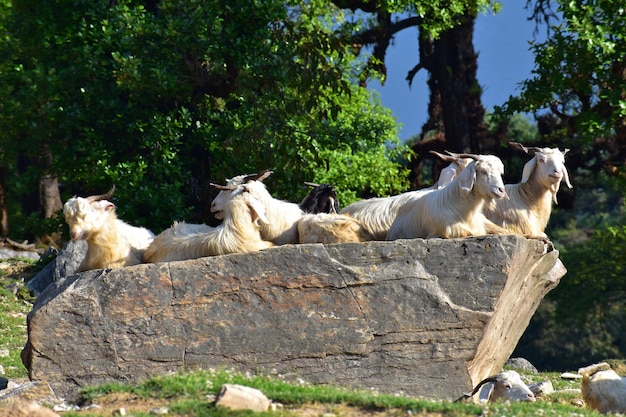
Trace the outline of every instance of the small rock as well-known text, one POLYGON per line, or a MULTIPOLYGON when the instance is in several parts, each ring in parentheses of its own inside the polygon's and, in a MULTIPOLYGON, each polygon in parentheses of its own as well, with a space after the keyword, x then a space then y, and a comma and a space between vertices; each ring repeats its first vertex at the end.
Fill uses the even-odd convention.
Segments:
POLYGON ((269 409, 271 402, 260 390, 245 386, 233 384, 223 384, 217 396, 215 404, 216 407, 222 406, 234 410, 250 410, 259 412, 263 412, 269 409))
POLYGON ((150 412, 150 414, 157 415, 165 415, 169 413, 169 409, 166 407, 157 407, 159 408, 152 409, 150 412))
POLYGON ((577 373, 567 372, 565 372, 560 375, 560 378, 565 379, 581 379, 582 377, 583 376, 577 373))
POLYGON ((80 407, 76 405, 73 405, 63 402, 61 403, 53 406, 53 411, 57 412, 61 412, 76 411, 80 410, 80 407))
POLYGON ((536 368, 531 362, 524 358, 519 357, 517 358, 510 358, 506 361, 505 365, 516 370, 519 370, 533 373, 534 374, 538 374, 538 370, 536 368))
POLYGON ((117 416, 126 416, 127 414, 125 408, 120 408, 118 409, 113 411, 112 414, 112 415, 117 416))
POLYGON ((271 402, 270 409, 273 411, 283 410, 284 409, 284 405, 280 403, 271 402))
POLYGON ((36 261, 40 259, 40 255, 36 252, 32 251, 20 251, 4 248, 0 248, 0 259, 10 259, 18 257, 25 258, 36 261))
POLYGON ((529 389, 537 396, 548 395, 553 393, 554 389, 552 383, 549 381, 542 381, 531 385, 529 385, 529 389))
POLYGON ((59 399, 52 390, 47 382, 43 381, 29 381, 18 385, 9 389, 3 390, 0 396, 0 407, 14 403, 21 402, 26 404, 34 401, 52 405, 60 403, 59 399))
POLYGON ((0 357, 7 357, 11 354, 10 353, 8 349, 0 349, 0 357))

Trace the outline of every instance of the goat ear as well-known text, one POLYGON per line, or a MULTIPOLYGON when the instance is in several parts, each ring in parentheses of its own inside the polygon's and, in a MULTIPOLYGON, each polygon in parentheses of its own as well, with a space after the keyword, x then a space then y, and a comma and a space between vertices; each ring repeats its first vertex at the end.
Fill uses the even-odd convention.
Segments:
POLYGON ((564 179, 566 184, 568 187, 569 188, 573 188, 573 186, 571 184, 569 179, 569 175, 567 170, 565 166, 563 166, 563 179, 564 179))
MULTIPOLYGON (((560 185, 560 181, 559 183, 553 185, 550 190, 552 194, 554 204, 558 204, 557 197, 557 193, 559 189, 560 185)), ((565 166, 563 165, 562 169, 563 177, 568 188, 573 188, 573 187, 570 182, 568 172, 565 166)))
POLYGON ((262 223, 266 224, 270 224, 270 223, 266 216, 266 210, 264 205, 256 198, 253 197, 248 200, 248 206, 250 210, 253 217, 253 221, 256 221, 258 218, 262 223))
POLYGON ((106 200, 102 200, 91 203, 92 208, 97 210, 108 211, 115 209, 115 205, 111 202, 106 200))
POLYGON ((533 170, 535 169, 536 163, 536 157, 533 157, 532 159, 527 162, 524 166, 522 176, 521 183, 526 183, 532 174, 533 170))
POLYGON ((440 173, 440 174, 439 178, 437 182, 439 190, 441 188, 442 188, 450 183, 456 176, 456 171, 453 167, 449 166, 446 166, 440 173))
POLYGON ((459 184, 461 191, 468 193, 471 192, 475 182, 476 176, 476 170, 475 163, 473 163, 464 170, 463 170, 461 174, 458 178, 459 184))

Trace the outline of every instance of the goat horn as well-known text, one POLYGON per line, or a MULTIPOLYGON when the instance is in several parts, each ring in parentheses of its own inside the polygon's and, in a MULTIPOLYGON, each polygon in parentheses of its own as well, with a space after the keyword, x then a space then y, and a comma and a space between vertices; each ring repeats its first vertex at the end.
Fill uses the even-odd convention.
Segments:
POLYGON ((261 181, 261 182, 272 174, 274 172, 271 170, 267 169, 259 172, 255 174, 250 174, 245 177, 244 176, 243 183, 256 180, 257 181, 261 181))
POLYGON ((522 151, 532 156, 533 156, 537 153, 542 152, 542 148, 536 147, 526 147, 523 145, 519 143, 515 142, 509 142, 509 145, 514 148, 522 151))
POLYGON ((107 193, 99 195, 95 195, 86 197, 87 201, 91 203, 92 202, 100 201, 109 199, 113 194, 115 190, 115 185, 113 185, 109 191, 107 193))
POLYGON ((454 156, 458 158, 469 158, 475 160, 480 160, 480 155, 467 153, 463 153, 457 154, 446 151, 449 155, 454 156))
POLYGON ((528 150, 528 154, 532 156, 533 156, 537 153, 539 153, 543 151, 543 149, 538 147, 529 147, 528 150))
POLYGON ((458 402, 465 399, 470 398, 476 394, 482 386, 486 384, 487 383, 493 382, 493 383, 497 382, 496 376, 492 376, 485 379, 478 383, 478 384, 469 394, 465 394, 461 397, 454 401, 458 402))
POLYGON ((431 150, 428 152, 436 156, 442 160, 446 162, 455 162, 460 158, 456 154, 446 151, 449 154, 443 154, 433 150, 431 150))
POLYGON ((305 185, 312 187, 318 187, 320 184, 309 182, 304 182, 305 185))
POLYGON ((236 187, 238 186, 230 186, 222 185, 214 183, 209 183, 210 185, 211 186, 217 189, 223 190, 227 190, 232 191, 238 188, 236 187))
POLYGON ((267 169, 260 172, 259 171, 258 178, 255 180, 259 181, 262 181, 271 175, 274 172, 271 170, 267 169))
POLYGON ((509 141, 509 146, 515 149, 520 150, 526 153, 528 153, 528 148, 527 148, 523 145, 521 143, 509 141))

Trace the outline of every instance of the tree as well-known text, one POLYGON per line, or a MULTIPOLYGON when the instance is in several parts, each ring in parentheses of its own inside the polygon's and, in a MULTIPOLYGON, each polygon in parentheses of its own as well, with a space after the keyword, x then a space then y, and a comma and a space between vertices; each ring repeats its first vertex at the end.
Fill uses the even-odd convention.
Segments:
MULTIPOLYGON (((9 236, 9 205, 7 195, 7 182, 8 170, 6 165, 8 161, 6 148, 0 146, 0 236, 5 237, 9 236)), ((0 0, 0 33, 5 34, 7 30, 5 17, 10 14, 10 4, 8 0, 0 0)), ((5 74, 9 67, 7 56, 3 53, 0 57, 0 74, 5 74)), ((6 36, 0 36, 0 51, 7 51, 7 44, 8 40, 6 36)), ((0 84, 2 97, 8 97, 8 90, 6 84, 0 84)), ((0 102, 0 108, 4 108, 4 104, 0 102)))
MULTIPOLYGON (((575 162, 588 165, 594 161, 594 171, 605 169, 616 174, 626 156, 626 63, 623 58, 626 53, 626 15, 621 4, 604 0, 586 0, 577 2, 557 1, 560 23, 552 27, 550 36, 545 42, 533 44, 532 48, 535 55, 535 65, 532 78, 523 82, 520 95, 511 98, 498 110, 498 114, 511 114, 515 112, 531 112, 536 115, 545 139, 553 143, 565 143, 580 155, 575 162)), ((545 6, 545 0, 539 2, 545 6)))
POLYGON ((487 129, 483 122, 485 113, 481 100, 482 90, 476 78, 477 58, 472 42, 475 17, 480 11, 492 7, 497 11, 498 5, 489 1, 462 1, 425 3, 421 2, 395 2, 391 4, 374 1, 335 1, 338 6, 354 10, 359 9, 372 16, 364 27, 353 36, 353 42, 358 45, 373 45, 373 50, 366 69, 386 76, 385 55, 394 35, 400 31, 410 27, 419 27, 419 61, 407 76, 408 86, 420 70, 428 70, 430 95, 429 106, 429 118, 422 130, 423 141, 415 141, 411 149, 418 156, 409 165, 411 172, 411 188, 420 188, 426 185, 423 178, 424 162, 429 150, 447 150, 459 152, 484 152, 493 151, 497 144, 489 137, 487 129))
MULTIPOLYGON (((519 111, 535 113, 543 145, 571 148, 567 163, 576 192, 576 214, 553 213, 551 223, 558 223, 563 229, 549 233, 560 247, 562 260, 569 271, 556 289, 548 295, 521 341, 517 352, 552 369, 575 366, 607 358, 626 355, 623 322, 624 317, 623 252, 625 247, 623 197, 626 186, 624 164, 626 152, 626 12, 621 4, 606 0, 589 0, 570 2, 560 0, 556 2, 559 20, 551 29, 547 41, 532 45, 535 56, 535 67, 531 78, 522 83, 521 94, 511 98, 497 111, 498 115, 509 115, 519 111)), ((550 0, 537 0, 535 9, 540 15, 549 9, 550 0)))
MULTIPOLYGON (((121 217, 159 231, 176 219, 207 221, 212 192, 208 182, 222 182, 225 177, 266 168, 276 169, 269 186, 278 196, 295 200, 307 191, 303 181, 329 182, 346 186, 340 190, 347 202, 363 191, 379 194, 396 193, 406 188, 406 174, 395 161, 406 151, 397 138, 397 126, 389 111, 381 106, 377 97, 354 83, 359 65, 352 53, 352 46, 342 41, 335 23, 345 19, 340 11, 320 2, 286 4, 277 0, 258 3, 225 1, 198 3, 192 0, 176 2, 133 1, 101 2, 77 1, 71 8, 59 0, 41 4, 31 0, 16 0, 6 22, 8 35, 2 49, 4 60, 0 83, 8 98, 1 106, 2 149, 6 151, 5 165, 17 186, 12 192, 20 196, 36 189, 41 178, 59 178, 63 196, 101 192, 116 183, 121 217), (16 169, 18 158, 35 161, 43 150, 51 166, 31 163, 23 173, 16 169)), ((24 218, 33 215, 21 207, 24 218)), ((38 204, 48 207, 45 197, 38 204)))

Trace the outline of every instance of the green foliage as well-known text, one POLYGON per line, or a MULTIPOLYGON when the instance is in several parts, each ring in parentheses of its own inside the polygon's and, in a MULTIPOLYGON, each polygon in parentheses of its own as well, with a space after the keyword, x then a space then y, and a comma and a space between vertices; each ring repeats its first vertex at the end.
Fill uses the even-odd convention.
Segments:
MULTIPOLYGON (((363 66, 342 37, 355 28, 351 15, 324 1, 303 3, 228 1, 201 3, 191 0, 158 3, 158 10, 150 10, 140 2, 128 0, 96 4, 80 0, 70 7, 58 0, 41 5, 33 0, 15 0, 13 12, 2 16, 8 35, 0 45, 0 52, 5 59, 0 66, 0 86, 6 98, 0 105, 0 162, 9 168, 9 192, 19 197, 36 189, 41 173, 36 162, 42 147, 52 150, 54 171, 60 178, 63 198, 106 191, 114 183, 117 187, 115 198, 121 219, 159 231, 176 219, 207 221, 207 207, 212 194, 209 182, 270 167, 277 172, 268 185, 278 197, 298 202, 307 192, 304 181, 336 183, 346 202, 365 192, 385 195, 405 190, 407 174, 396 161, 406 150, 397 139, 397 124, 377 97, 355 83, 363 66), (29 161, 25 170, 18 167, 18 160, 29 161)), ((32 214, 17 212, 11 218, 26 219, 32 214)), ((44 228, 24 225, 37 234, 44 228)))
POLYGON ((559 25, 552 28, 553 33, 545 42, 532 44, 531 48, 535 56, 535 66, 532 78, 523 82, 520 95, 509 99, 497 112, 511 114, 517 111, 536 112, 551 110, 561 117, 573 117, 576 125, 575 130, 580 141, 587 142, 621 127, 626 116, 626 98, 623 94, 626 88, 625 66, 623 58, 626 54, 626 15, 622 3, 603 0, 570 1, 558 0, 558 12, 562 17, 559 25))
POLYGON ((626 283, 623 278, 626 268, 626 225, 597 229, 591 238, 580 243, 562 248, 560 256, 568 271, 557 288, 550 292, 539 308, 517 349, 516 354, 525 356, 541 369, 558 370, 580 367, 609 358, 626 358, 626 319, 626 283))

